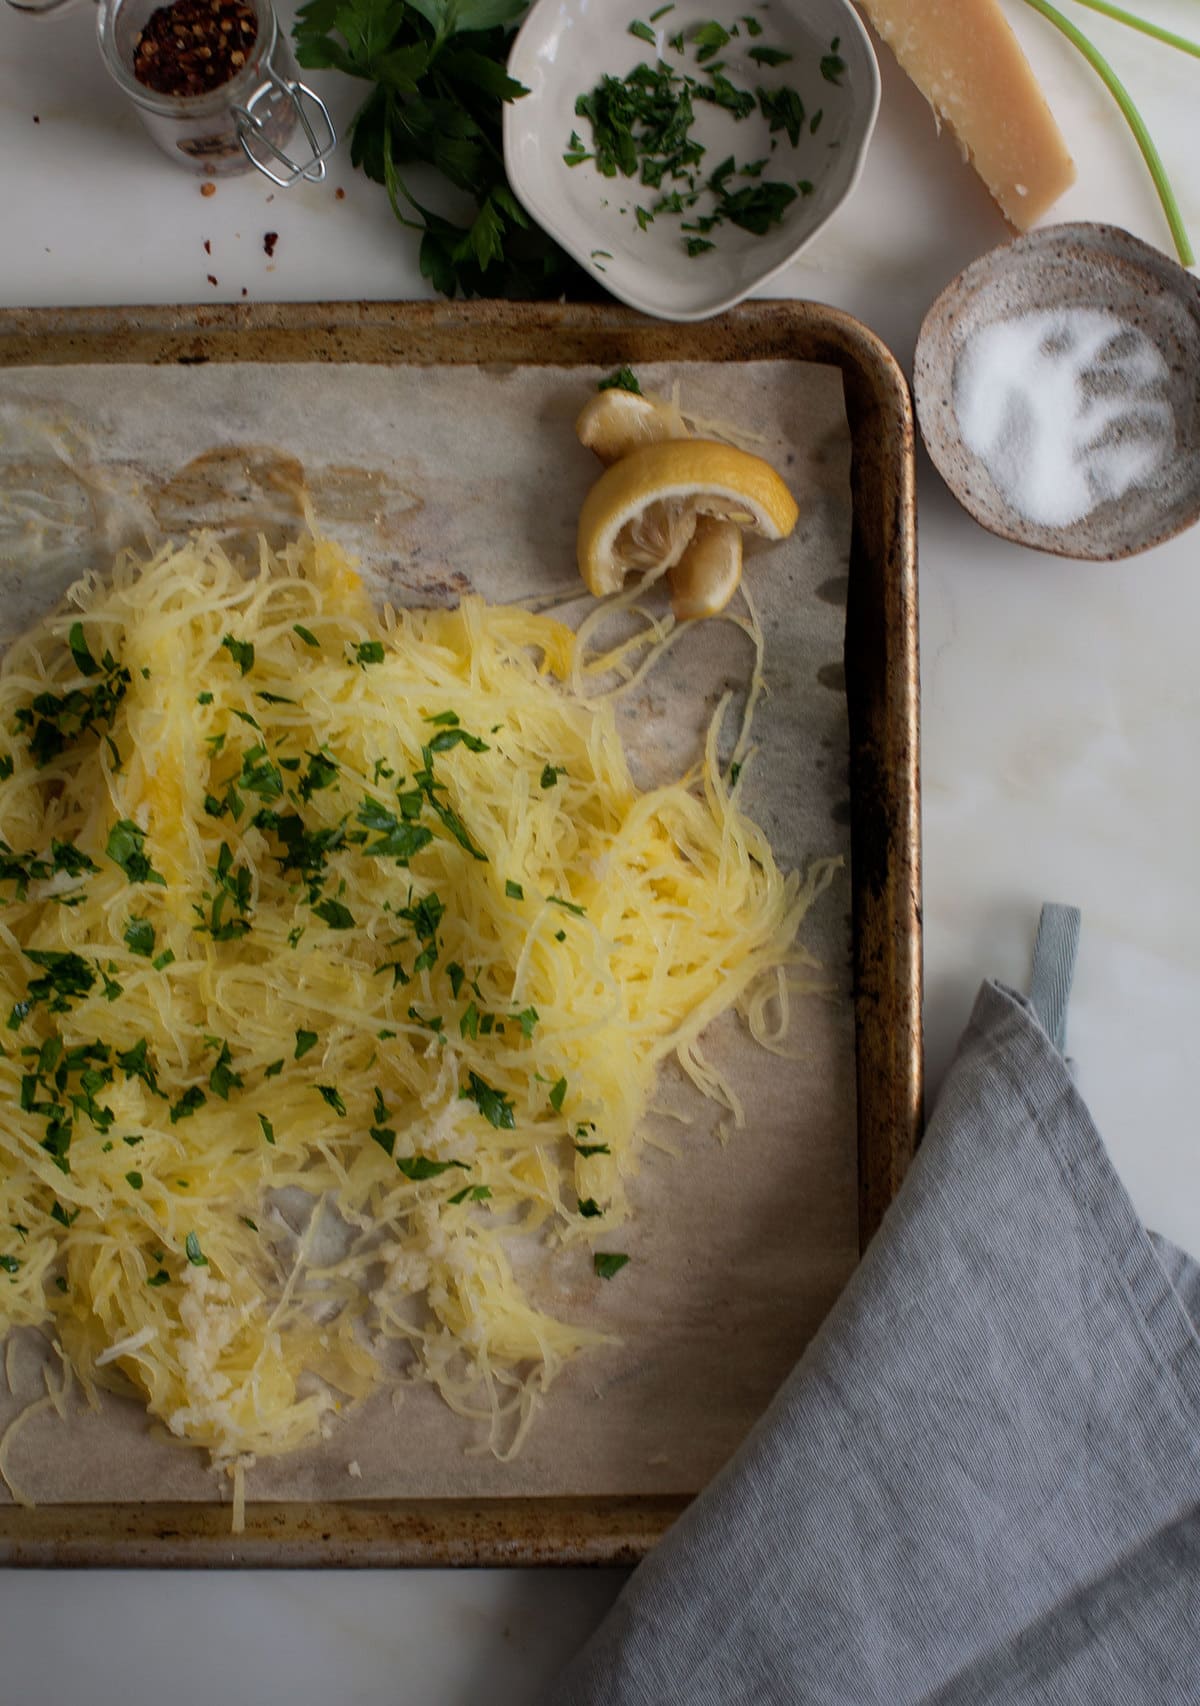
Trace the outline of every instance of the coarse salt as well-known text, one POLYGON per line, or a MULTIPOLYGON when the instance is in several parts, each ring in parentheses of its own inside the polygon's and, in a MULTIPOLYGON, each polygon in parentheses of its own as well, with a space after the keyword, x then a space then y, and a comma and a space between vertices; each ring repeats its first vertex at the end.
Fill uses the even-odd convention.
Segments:
POLYGON ((954 369, 954 407, 963 444, 981 460, 1003 498, 1024 520, 1047 527, 1063 527, 1079 521, 1103 504, 1151 482, 1169 459, 1175 446, 1175 419, 1167 396, 1168 366, 1161 353, 1143 332, 1109 311, 1080 307, 1064 307, 1021 315, 983 327, 969 338, 954 369))

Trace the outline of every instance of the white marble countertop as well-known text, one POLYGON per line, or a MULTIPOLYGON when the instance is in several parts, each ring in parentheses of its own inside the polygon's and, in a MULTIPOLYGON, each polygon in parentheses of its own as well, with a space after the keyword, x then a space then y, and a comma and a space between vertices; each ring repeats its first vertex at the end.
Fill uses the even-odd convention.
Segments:
MULTIPOLYGON (((1039 902, 1070 899, 1085 910, 1070 1041, 1080 1080, 1135 1201, 1148 1222, 1200 1255, 1193 1035, 1200 998, 1200 910, 1192 900, 1200 810, 1194 743, 1200 710, 1194 655, 1200 615, 1196 533, 1120 566, 1080 565, 1039 557, 993 540, 958 510, 924 459, 920 486, 927 1029, 930 1084, 935 1087, 982 974, 1024 982, 1039 902)), ((41 1576, 13 1571, 0 1578, 0 1696, 26 1706, 54 1706, 85 1693, 92 1706, 199 1705, 215 1699, 364 1706, 503 1706, 527 1702, 608 1606, 620 1575, 561 1572, 41 1576)), ((211 199, 151 147, 99 63, 89 5, 41 20, 0 7, 0 304, 33 305, 263 300, 396 298, 424 293, 410 239, 390 218, 383 192, 354 172, 342 147, 327 185, 274 193, 256 177, 224 181, 211 199), (266 230, 280 234, 273 262, 262 250, 266 230)), ((961 266, 1006 236, 998 214, 885 53, 883 115, 860 190, 812 252, 776 281, 775 294, 815 298, 848 308, 884 336, 907 366, 924 309, 961 266)), ((1079 162, 1079 182, 1056 210, 1062 218, 1106 219, 1164 246, 1166 231, 1134 148, 1098 82, 1037 16, 1007 1, 1079 162)), ((1095 16, 1088 20, 1142 104, 1200 243, 1200 180, 1193 163, 1200 66, 1095 16)), ((1154 0, 1153 16, 1184 34, 1200 34, 1191 0, 1154 0)), ((315 78, 344 126, 357 95, 343 78, 315 78)))

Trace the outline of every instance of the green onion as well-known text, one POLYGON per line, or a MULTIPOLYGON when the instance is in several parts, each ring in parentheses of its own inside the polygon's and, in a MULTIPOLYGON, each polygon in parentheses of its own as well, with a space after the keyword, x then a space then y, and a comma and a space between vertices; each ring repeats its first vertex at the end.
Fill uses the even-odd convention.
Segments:
MULTIPOLYGON (((1047 0, 1026 0, 1029 5, 1055 27, 1075 46, 1101 78, 1120 109, 1141 151, 1157 193, 1182 265, 1189 267, 1195 263, 1195 257, 1179 206, 1161 158, 1138 109, 1112 66, 1090 39, 1086 36, 1047 0)), ((1110 11, 1095 0, 1082 0, 1096 10, 1110 11)))

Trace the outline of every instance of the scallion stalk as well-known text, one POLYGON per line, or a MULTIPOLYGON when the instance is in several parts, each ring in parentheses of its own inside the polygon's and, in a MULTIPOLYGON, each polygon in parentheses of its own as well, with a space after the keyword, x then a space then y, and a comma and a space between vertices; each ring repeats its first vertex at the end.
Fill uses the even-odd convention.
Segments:
MULTIPOLYGON (((1181 263, 1189 267, 1195 263, 1195 257, 1179 206, 1160 155, 1132 98, 1114 69, 1095 44, 1047 0, 1025 0, 1029 5, 1058 29, 1084 57, 1100 77, 1118 105, 1141 151, 1160 201, 1181 263)), ((1111 15, 1115 10, 1099 0, 1080 0, 1084 4, 1111 15)))

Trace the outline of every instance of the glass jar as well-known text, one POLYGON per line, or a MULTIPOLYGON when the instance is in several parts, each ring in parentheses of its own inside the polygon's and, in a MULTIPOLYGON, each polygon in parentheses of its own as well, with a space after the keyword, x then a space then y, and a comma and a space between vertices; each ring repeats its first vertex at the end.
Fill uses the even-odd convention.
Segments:
POLYGON ((109 73, 136 108, 151 137, 172 160, 206 177, 228 176, 254 168, 283 188, 301 179, 316 183, 325 176, 325 162, 337 143, 328 109, 314 92, 298 81, 298 68, 269 0, 246 0, 255 17, 258 31, 244 63, 226 83, 198 95, 163 95, 139 81, 133 71, 135 48, 150 16, 170 0, 102 0, 97 23, 100 48, 109 73), (301 146, 296 157, 288 146, 297 138, 301 146))

